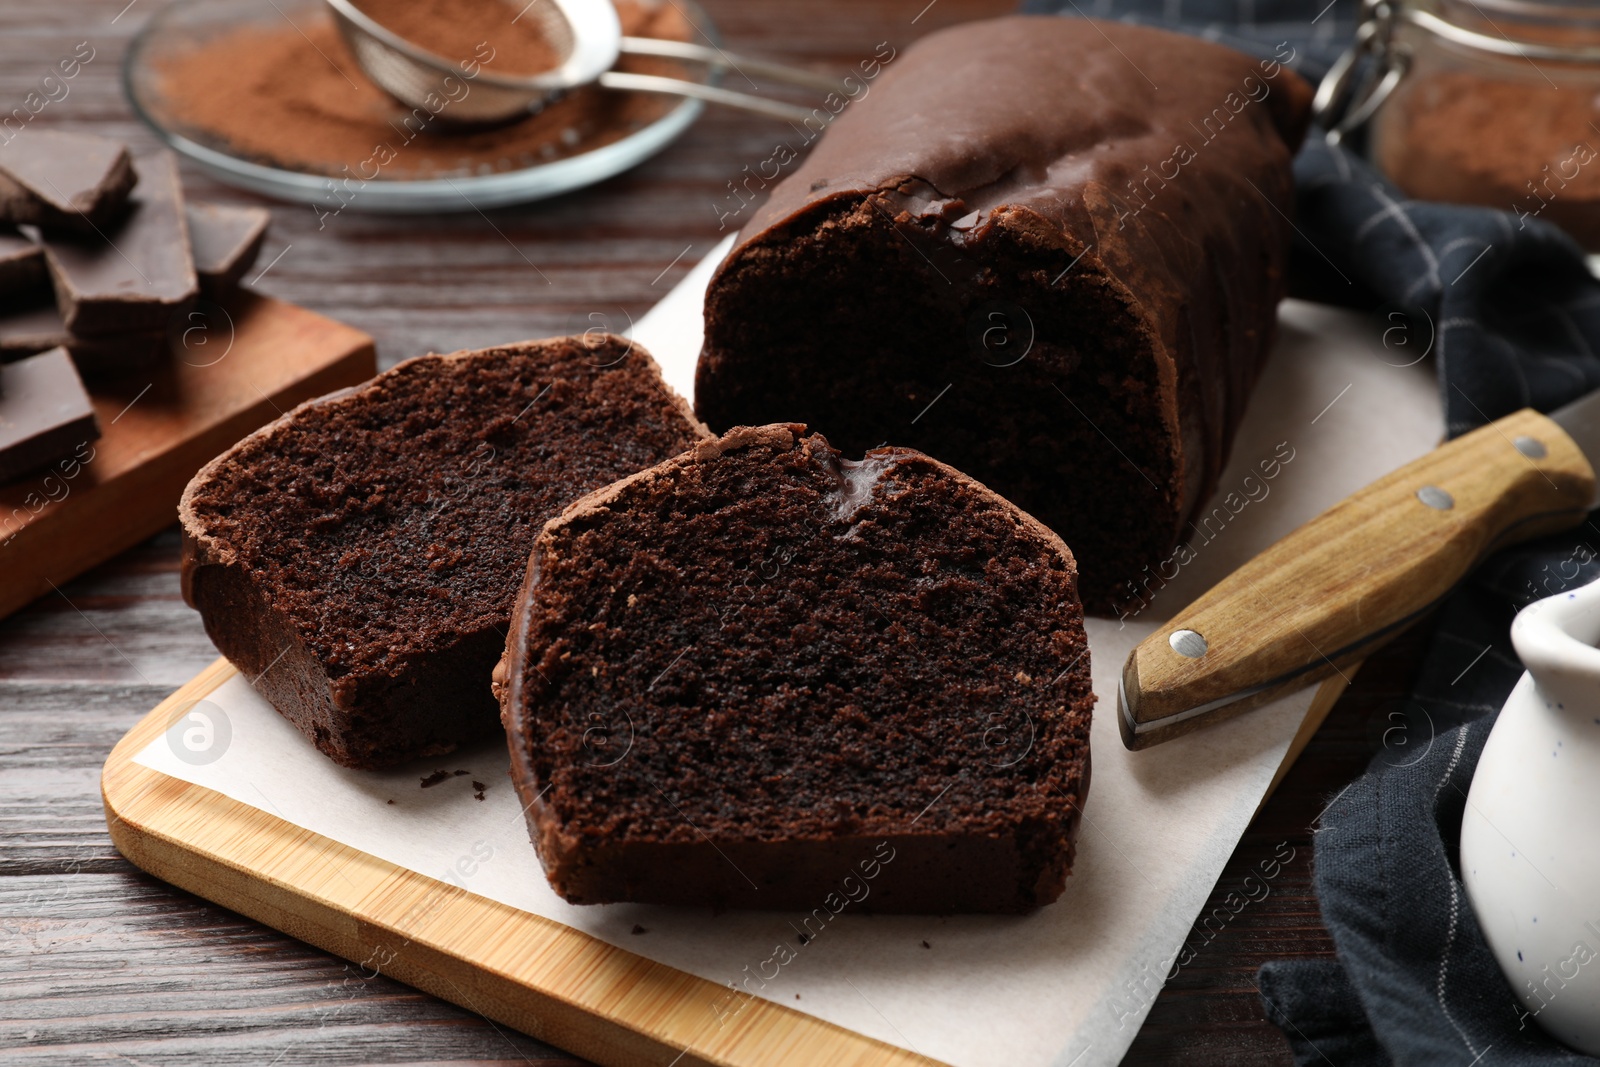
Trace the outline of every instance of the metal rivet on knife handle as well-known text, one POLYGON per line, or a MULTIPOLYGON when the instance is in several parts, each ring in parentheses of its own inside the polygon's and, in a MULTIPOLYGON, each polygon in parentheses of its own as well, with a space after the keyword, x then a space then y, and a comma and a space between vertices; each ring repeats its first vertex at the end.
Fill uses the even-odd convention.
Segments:
POLYGON ((1537 439, 1530 436, 1520 435, 1513 440, 1514 447, 1523 455, 1531 459, 1540 459, 1546 456, 1547 450, 1544 444, 1537 439))
POLYGON ((1419 489, 1415 495, 1424 505, 1437 510, 1448 510, 1454 507, 1455 500, 1450 493, 1434 485, 1426 485, 1419 489))
POLYGON ((1183 656, 1190 658, 1199 658, 1205 655, 1208 650, 1208 644, 1202 635, 1192 630, 1180 629, 1172 633, 1169 638, 1169 643, 1173 650, 1183 656))

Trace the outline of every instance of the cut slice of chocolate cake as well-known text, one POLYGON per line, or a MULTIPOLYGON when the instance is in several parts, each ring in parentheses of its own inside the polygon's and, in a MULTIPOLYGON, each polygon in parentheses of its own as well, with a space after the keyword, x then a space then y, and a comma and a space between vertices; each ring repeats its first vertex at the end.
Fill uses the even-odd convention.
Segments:
POLYGON ((184 593, 219 648, 270 702, 332 759, 348 767, 377 768, 495 734, 498 720, 489 677, 503 646, 512 604, 534 537, 546 521, 581 495, 685 450, 703 433, 683 401, 665 386, 650 355, 619 337, 586 335, 408 360, 361 387, 304 404, 213 460, 189 484, 178 509, 185 534, 184 593))
POLYGON ((549 524, 536 540, 496 684, 511 746, 513 779, 550 884, 575 904, 625 901, 738 907, 921 912, 1025 911, 1054 901, 1064 889, 1089 778, 1090 669, 1072 554, 1054 533, 985 486, 914 450, 876 449, 854 463, 797 424, 739 429, 582 499, 549 524))
POLYGON ((887 443, 917 447, 983 481, 1061 533, 1080 561, 1086 604, 1125 611, 1135 590, 1172 551, 1214 489, 1274 331, 1276 302, 1284 295, 1292 203, 1291 157, 1306 125, 1311 90, 1282 61, 1260 61, 1204 41, 1160 30, 1072 18, 1019 16, 967 23, 928 36, 885 64, 882 75, 826 129, 807 158, 752 213, 708 290, 695 407, 712 430, 784 420, 804 421, 849 452, 887 443))

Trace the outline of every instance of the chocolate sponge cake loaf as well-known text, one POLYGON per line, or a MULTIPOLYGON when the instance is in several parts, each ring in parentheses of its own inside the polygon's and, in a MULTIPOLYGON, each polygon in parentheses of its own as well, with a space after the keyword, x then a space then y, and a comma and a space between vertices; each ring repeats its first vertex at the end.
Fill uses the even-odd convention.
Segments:
POLYGON ((733 425, 803 420, 851 454, 886 442, 925 450, 1003 494, 1059 532, 1080 560, 1086 604, 1114 610, 1144 569, 1168 556, 1214 488, 1273 334, 1291 236, 1291 157, 1306 128, 1310 89, 1294 72, 1184 35, 1073 18, 1018 16, 965 24, 930 35, 890 62, 868 93, 846 107, 808 156, 751 216, 709 287, 696 389, 696 411, 717 433, 733 425))
POLYGON ((928 912, 1025 911, 1057 899, 1068 875, 1089 775, 1090 672, 1073 556, 1054 533, 1001 497, 949 467, 909 449, 884 448, 853 463, 799 425, 739 429, 578 501, 536 539, 496 683, 512 750, 512 775, 551 886, 575 904, 628 901, 739 907, 928 912))
POLYGON ((682 400, 665 387, 649 354, 616 337, 588 335, 411 359, 361 386, 302 405, 213 460, 190 482, 179 507, 185 536, 184 593, 218 647, 271 703, 332 759, 348 767, 375 768, 450 749, 499 728, 489 677, 503 648, 510 610, 534 537, 568 502, 684 450, 703 434, 682 400))

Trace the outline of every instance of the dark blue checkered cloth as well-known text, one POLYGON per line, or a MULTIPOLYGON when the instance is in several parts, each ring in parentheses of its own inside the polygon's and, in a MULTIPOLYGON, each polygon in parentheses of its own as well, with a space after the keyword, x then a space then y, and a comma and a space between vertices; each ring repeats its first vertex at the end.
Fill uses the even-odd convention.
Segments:
MULTIPOLYGON (((1330 801, 1315 839, 1315 883, 1321 911, 1338 950, 1338 961, 1277 962, 1262 967, 1258 980, 1267 1012, 1283 1029, 1301 1067, 1306 1066, 1600 1064, 1562 1048, 1530 1023, 1494 961, 1469 906, 1456 869, 1460 822, 1468 786, 1493 718, 1522 671, 1508 638, 1514 612, 1533 600, 1600 578, 1600 514, 1577 531, 1502 553, 1486 563, 1443 605, 1410 699, 1385 722, 1385 744, 1363 777, 1330 801)), ((1420 338, 1431 339, 1445 419, 1452 437, 1527 405, 1547 412, 1600 385, 1600 290, 1575 242, 1548 223, 1493 210, 1411 201, 1352 153, 1329 146, 1315 133, 1297 159, 1296 289, 1353 306, 1392 307, 1420 338)), ((1297 49, 1296 69, 1315 83, 1352 37, 1359 11, 1355 0, 1032 0, 1024 10, 1116 19, 1175 28, 1267 58, 1286 40, 1297 49)))

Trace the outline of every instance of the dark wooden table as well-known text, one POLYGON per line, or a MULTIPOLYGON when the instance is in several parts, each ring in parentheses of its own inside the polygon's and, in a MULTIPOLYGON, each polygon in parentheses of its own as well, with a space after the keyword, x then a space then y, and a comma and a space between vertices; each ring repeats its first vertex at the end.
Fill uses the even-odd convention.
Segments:
MULTIPOLYGON (((196 617, 179 598, 177 535, 171 529, 0 624, 0 1050, 5 1063, 79 1065, 90 1061, 135 1064, 575 1063, 558 1050, 345 962, 152 879, 125 863, 107 838, 98 787, 101 763, 125 729, 216 656, 196 617)), ((406 219, 342 214, 320 230, 310 208, 278 205, 259 289, 357 325, 375 336, 384 366, 412 355, 582 330, 595 312, 617 325, 649 308, 720 238, 716 206, 745 166, 768 158, 775 138, 768 121, 718 111, 641 168, 588 191, 520 209, 406 219)), ((1372 750, 1385 705, 1404 685, 1412 650, 1402 647, 1367 667, 1281 788, 1255 819, 1216 887, 1206 913, 1229 914, 1193 932, 1194 959, 1162 990, 1127 1062, 1279 1064, 1290 1062, 1286 1042, 1262 1015, 1253 975, 1263 960, 1332 954, 1310 887, 1311 831, 1323 804, 1362 769, 1372 750), (1262 899, 1232 914, 1222 903, 1264 861, 1293 853, 1262 899)), ((95 57, 32 121, 114 134, 147 151, 157 143, 131 116, 118 81, 124 45, 160 0, 58 0, 0 6, 0 117, 21 105, 56 61, 87 40, 95 57)), ((1007 10, 1011 0, 763 0, 704 0, 730 42, 750 51, 844 66, 868 55, 881 40, 899 47, 933 28, 1007 10)), ((250 201, 185 169, 190 194, 226 201, 250 201)))

